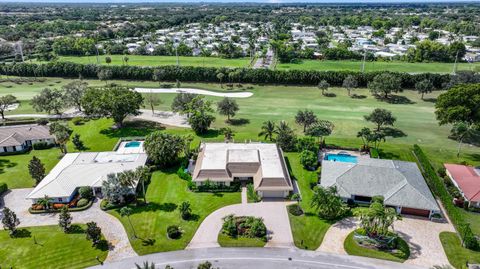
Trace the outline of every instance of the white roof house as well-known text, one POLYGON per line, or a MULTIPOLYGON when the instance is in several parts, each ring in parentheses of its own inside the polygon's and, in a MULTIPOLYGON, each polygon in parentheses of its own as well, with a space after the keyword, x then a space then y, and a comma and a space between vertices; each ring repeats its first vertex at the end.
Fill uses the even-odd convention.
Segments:
POLYGON ((135 169, 145 164, 147 159, 147 154, 143 153, 130 153, 123 151, 114 151, 110 152, 93 152, 71 153, 66 154, 60 161, 26 198, 34 200, 42 198, 46 195, 54 199, 58 202, 68 202, 76 192, 77 188, 84 186, 97 187, 101 187, 104 180, 106 180, 108 174, 117 173, 135 169))
POLYGON ((285 197, 293 188, 292 184, 283 156, 283 152, 276 144, 258 143, 203 143, 201 148, 192 177, 194 182, 201 183, 207 181, 229 183, 237 180, 252 179, 255 190, 263 197, 285 197))

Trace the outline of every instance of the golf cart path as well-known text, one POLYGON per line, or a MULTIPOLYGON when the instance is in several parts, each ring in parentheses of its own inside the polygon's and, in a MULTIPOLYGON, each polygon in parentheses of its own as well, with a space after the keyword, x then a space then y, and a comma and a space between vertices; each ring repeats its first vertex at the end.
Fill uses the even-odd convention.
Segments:
MULTIPOLYGON (((128 236, 121 222, 116 218, 100 209, 100 202, 97 198, 92 206, 87 210, 76 212, 71 212, 72 219, 72 223, 85 223, 93 221, 101 228, 103 234, 110 245, 110 249, 107 257, 105 261, 110 262, 119 261, 123 259, 139 256, 133 249, 129 241, 128 236)), ((27 209, 31 206, 31 201, 24 198, 34 189, 32 188, 26 188, 24 189, 14 189, 7 192, 4 196, 0 196, 0 209, 7 207, 15 212, 20 221, 19 227, 26 227, 50 225, 58 225, 58 213, 30 214, 27 209)))
POLYGON ((226 92, 217 92, 206 90, 190 88, 134 88, 135 91, 142 93, 189 93, 202 95, 206 95, 220 97, 244 98, 252 97, 253 93, 251 92, 234 92, 230 93, 226 92))

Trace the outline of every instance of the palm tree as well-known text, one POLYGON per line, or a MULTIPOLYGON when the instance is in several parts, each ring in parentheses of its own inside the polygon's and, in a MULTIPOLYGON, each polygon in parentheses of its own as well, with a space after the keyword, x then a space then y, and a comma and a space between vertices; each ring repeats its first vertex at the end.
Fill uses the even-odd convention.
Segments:
POLYGON ((47 210, 49 210, 49 206, 51 202, 51 198, 47 195, 44 196, 44 197, 37 200, 37 204, 41 205, 47 210))
POLYGON ((231 141, 235 135, 233 130, 231 128, 227 127, 223 128, 222 129, 221 127, 220 132, 223 134, 226 141, 231 141))
POLYGON ((178 209, 180 211, 182 219, 185 220, 187 220, 191 215, 192 210, 189 202, 187 201, 185 201, 181 203, 178 209))
POLYGON ((143 265, 139 265, 135 263, 136 269, 155 269, 155 265, 152 261, 152 263, 149 263, 148 261, 145 261, 144 263, 143 261, 143 265))
POLYGON ((131 208, 127 207, 122 207, 119 212, 122 218, 126 216, 128 220, 130 225, 133 232, 134 238, 137 238, 135 230, 131 222, 130 217, 130 216, 133 212, 131 208))
POLYGON ((276 132, 276 124, 272 121, 265 121, 262 125, 261 129, 262 131, 257 135, 260 136, 264 136, 264 139, 267 139, 267 137, 269 141, 274 141, 273 136, 276 132))

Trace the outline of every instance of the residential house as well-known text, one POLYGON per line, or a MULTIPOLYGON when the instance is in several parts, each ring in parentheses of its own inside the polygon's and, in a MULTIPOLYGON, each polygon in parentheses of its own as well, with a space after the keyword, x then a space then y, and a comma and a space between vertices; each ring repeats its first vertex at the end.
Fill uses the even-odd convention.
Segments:
POLYGON ((27 150, 31 148, 33 144, 40 142, 45 142, 48 144, 54 144, 55 142, 54 136, 50 134, 48 126, 31 124, 33 125, 24 125, 10 126, 0 127, 0 153, 21 152, 27 150))
POLYGON ((458 189, 465 200, 472 207, 480 208, 480 168, 475 168, 470 166, 454 164, 444 164, 447 174, 450 178, 452 182, 458 189))

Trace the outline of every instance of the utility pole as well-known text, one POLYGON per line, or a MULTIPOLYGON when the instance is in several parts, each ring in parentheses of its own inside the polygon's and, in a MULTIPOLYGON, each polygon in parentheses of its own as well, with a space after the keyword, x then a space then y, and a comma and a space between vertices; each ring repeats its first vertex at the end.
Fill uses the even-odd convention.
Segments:
POLYGON ((451 73, 456 74, 457 67, 457 63, 459 51, 457 50, 454 64, 453 71, 453 72, 451 73))
POLYGON ((365 69, 366 54, 366 50, 364 48, 364 54, 362 64, 361 72, 364 73, 365 69))

